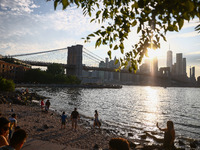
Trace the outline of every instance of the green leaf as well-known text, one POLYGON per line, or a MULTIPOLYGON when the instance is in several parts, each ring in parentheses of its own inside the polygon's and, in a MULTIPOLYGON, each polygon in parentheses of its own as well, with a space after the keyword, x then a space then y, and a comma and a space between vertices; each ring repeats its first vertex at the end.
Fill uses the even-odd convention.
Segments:
POLYGON ((116 46, 115 44, 114 50, 117 50, 118 48, 117 44, 116 46))
POLYGON ((101 12, 100 9, 96 14, 96 19, 100 17, 99 16, 101 12))
POLYGON ((56 10, 57 6, 59 0, 55 0, 54 3, 54 10, 56 10))
POLYGON ((141 27, 138 27, 137 29, 137 33, 139 33, 141 29, 141 27))
POLYGON ((111 51, 110 49, 107 53, 110 59, 111 59, 111 51))
POLYGON ((90 34, 87 36, 94 37, 96 36, 94 34, 90 34))
POLYGON ((68 0, 62 0, 63 10, 66 9, 66 8, 69 4, 68 0))
POLYGON ((137 22, 138 21, 134 20, 131 25, 132 25, 133 28, 137 23, 137 22))
POLYGON ((96 19, 94 18, 92 19, 91 19, 90 23, 94 21, 96 19))
POLYGON ((181 19, 178 21, 179 29, 179 30, 183 27, 184 21, 185 20, 181 19))
POLYGON ((119 63, 119 60, 117 58, 115 61, 115 65, 119 63))
POLYGON ((101 42, 101 38, 100 38, 96 41, 95 48, 99 46, 100 46, 101 42))

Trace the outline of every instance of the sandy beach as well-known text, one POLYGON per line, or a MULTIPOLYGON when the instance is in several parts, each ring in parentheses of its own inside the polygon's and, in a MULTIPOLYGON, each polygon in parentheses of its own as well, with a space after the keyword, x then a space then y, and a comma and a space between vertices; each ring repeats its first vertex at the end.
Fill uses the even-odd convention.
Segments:
MULTIPOLYGON (((22 127, 21 128, 26 130, 28 134, 28 138, 27 141, 30 141, 31 139, 53 143, 62 145, 69 148, 74 148, 88 150, 92 150, 95 145, 96 144, 103 149, 108 149, 108 143, 111 138, 117 136, 106 133, 104 130, 95 129, 92 129, 92 125, 89 125, 85 123, 80 119, 78 123, 78 130, 74 132, 71 128, 71 122, 68 116, 68 120, 65 129, 61 129, 61 125, 60 116, 57 112, 51 111, 47 113, 41 111, 40 106, 37 105, 29 106, 13 104, 11 106, 8 104, 0 104, 0 108, 2 115, 2 116, 9 117, 12 113, 16 113, 17 115, 18 126, 22 127), (13 112, 11 110, 12 108, 13 112)), ((28 149, 28 145, 25 145, 25 148, 28 149)))

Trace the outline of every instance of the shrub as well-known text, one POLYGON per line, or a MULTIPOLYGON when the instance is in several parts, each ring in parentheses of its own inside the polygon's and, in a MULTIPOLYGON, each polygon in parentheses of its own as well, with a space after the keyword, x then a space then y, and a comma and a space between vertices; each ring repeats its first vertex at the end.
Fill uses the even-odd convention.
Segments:
POLYGON ((15 89, 15 85, 13 81, 12 80, 8 80, 1 77, 0 78, 0 91, 14 91, 15 89))

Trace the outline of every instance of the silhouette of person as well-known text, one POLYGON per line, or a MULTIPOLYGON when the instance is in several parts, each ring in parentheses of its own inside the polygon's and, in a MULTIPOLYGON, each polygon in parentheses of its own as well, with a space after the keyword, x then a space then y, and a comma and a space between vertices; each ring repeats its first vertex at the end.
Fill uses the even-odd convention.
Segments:
POLYGON ((160 131, 164 131, 164 138, 163 147, 168 150, 170 150, 174 149, 174 145, 175 135, 174 125, 172 121, 167 121, 167 128, 163 128, 163 129, 158 126, 158 122, 156 125, 160 131))
POLYGON ((98 117, 98 113, 96 109, 95 111, 95 116, 94 114, 95 119, 94 117, 94 122, 93 127, 95 127, 97 125, 100 129, 100 123, 98 117))
POLYGON ((49 109, 51 104, 49 100, 47 100, 45 104, 45 110, 47 113, 49 109))
POLYGON ((18 130, 14 132, 12 138, 10 140, 10 144, 2 147, 1 146, 0 150, 20 150, 25 142, 27 137, 27 132, 26 134, 25 130, 21 129, 18 129, 18 130))
POLYGON ((109 142, 109 150, 129 150, 130 147, 128 141, 126 139, 120 138, 112 138, 109 142))
POLYGON ((45 106, 44 101, 42 98, 41 103, 41 109, 43 112, 44 109, 44 104, 45 106))
POLYGON ((67 114, 66 116, 64 111, 61 116, 61 130, 64 125, 64 130, 66 126, 66 122, 67 114))
POLYGON ((11 139, 12 135, 15 130, 15 129, 17 126, 17 118, 16 120, 17 116, 14 112, 14 115, 13 113, 9 119, 10 123, 9 135, 9 139, 11 139))
POLYGON ((9 145, 8 141, 8 137, 9 133, 10 123, 8 119, 4 117, 1 117, 0 120, 0 147, 5 145, 9 145))
POLYGON ((72 111, 71 116, 72 125, 72 129, 75 129, 76 132, 77 126, 77 122, 80 117, 78 111, 77 113, 77 108, 74 108, 74 111, 72 111))

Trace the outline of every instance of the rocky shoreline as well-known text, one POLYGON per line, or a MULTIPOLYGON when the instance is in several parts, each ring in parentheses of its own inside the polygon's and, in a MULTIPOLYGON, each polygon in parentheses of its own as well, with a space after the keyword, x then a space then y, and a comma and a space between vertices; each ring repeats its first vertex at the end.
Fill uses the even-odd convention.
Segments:
MULTIPOLYGON (((71 129, 71 124, 69 119, 65 130, 60 130, 60 114, 56 111, 52 110, 48 113, 41 112, 39 105, 35 102, 43 99, 47 99, 47 98, 36 93, 30 93, 23 91, 7 92, 0 92, 0 104, 1 102, 0 108, 2 115, 8 117, 14 112, 18 115, 18 120, 20 127, 25 129, 28 133, 30 138, 32 138, 47 141, 54 143, 63 144, 71 147, 88 150, 93 150, 96 144, 104 150, 108 149, 108 141, 113 137, 123 137, 116 134, 108 129, 104 128, 100 130, 96 129, 93 129, 91 123, 83 119, 79 120, 79 125, 78 132, 73 132, 71 129)), ((124 137, 130 142, 131 149, 144 150, 162 149, 162 139, 155 138, 152 133, 147 133, 141 136, 141 140, 131 139, 132 135, 129 132, 128 138, 124 137), (159 144, 148 145, 145 141, 146 137, 151 137, 155 142, 159 144)), ((190 144, 190 149, 198 149, 199 141, 193 140, 190 144)), ((188 149, 184 147, 184 143, 179 140, 178 145, 179 143, 179 149, 188 149)))

